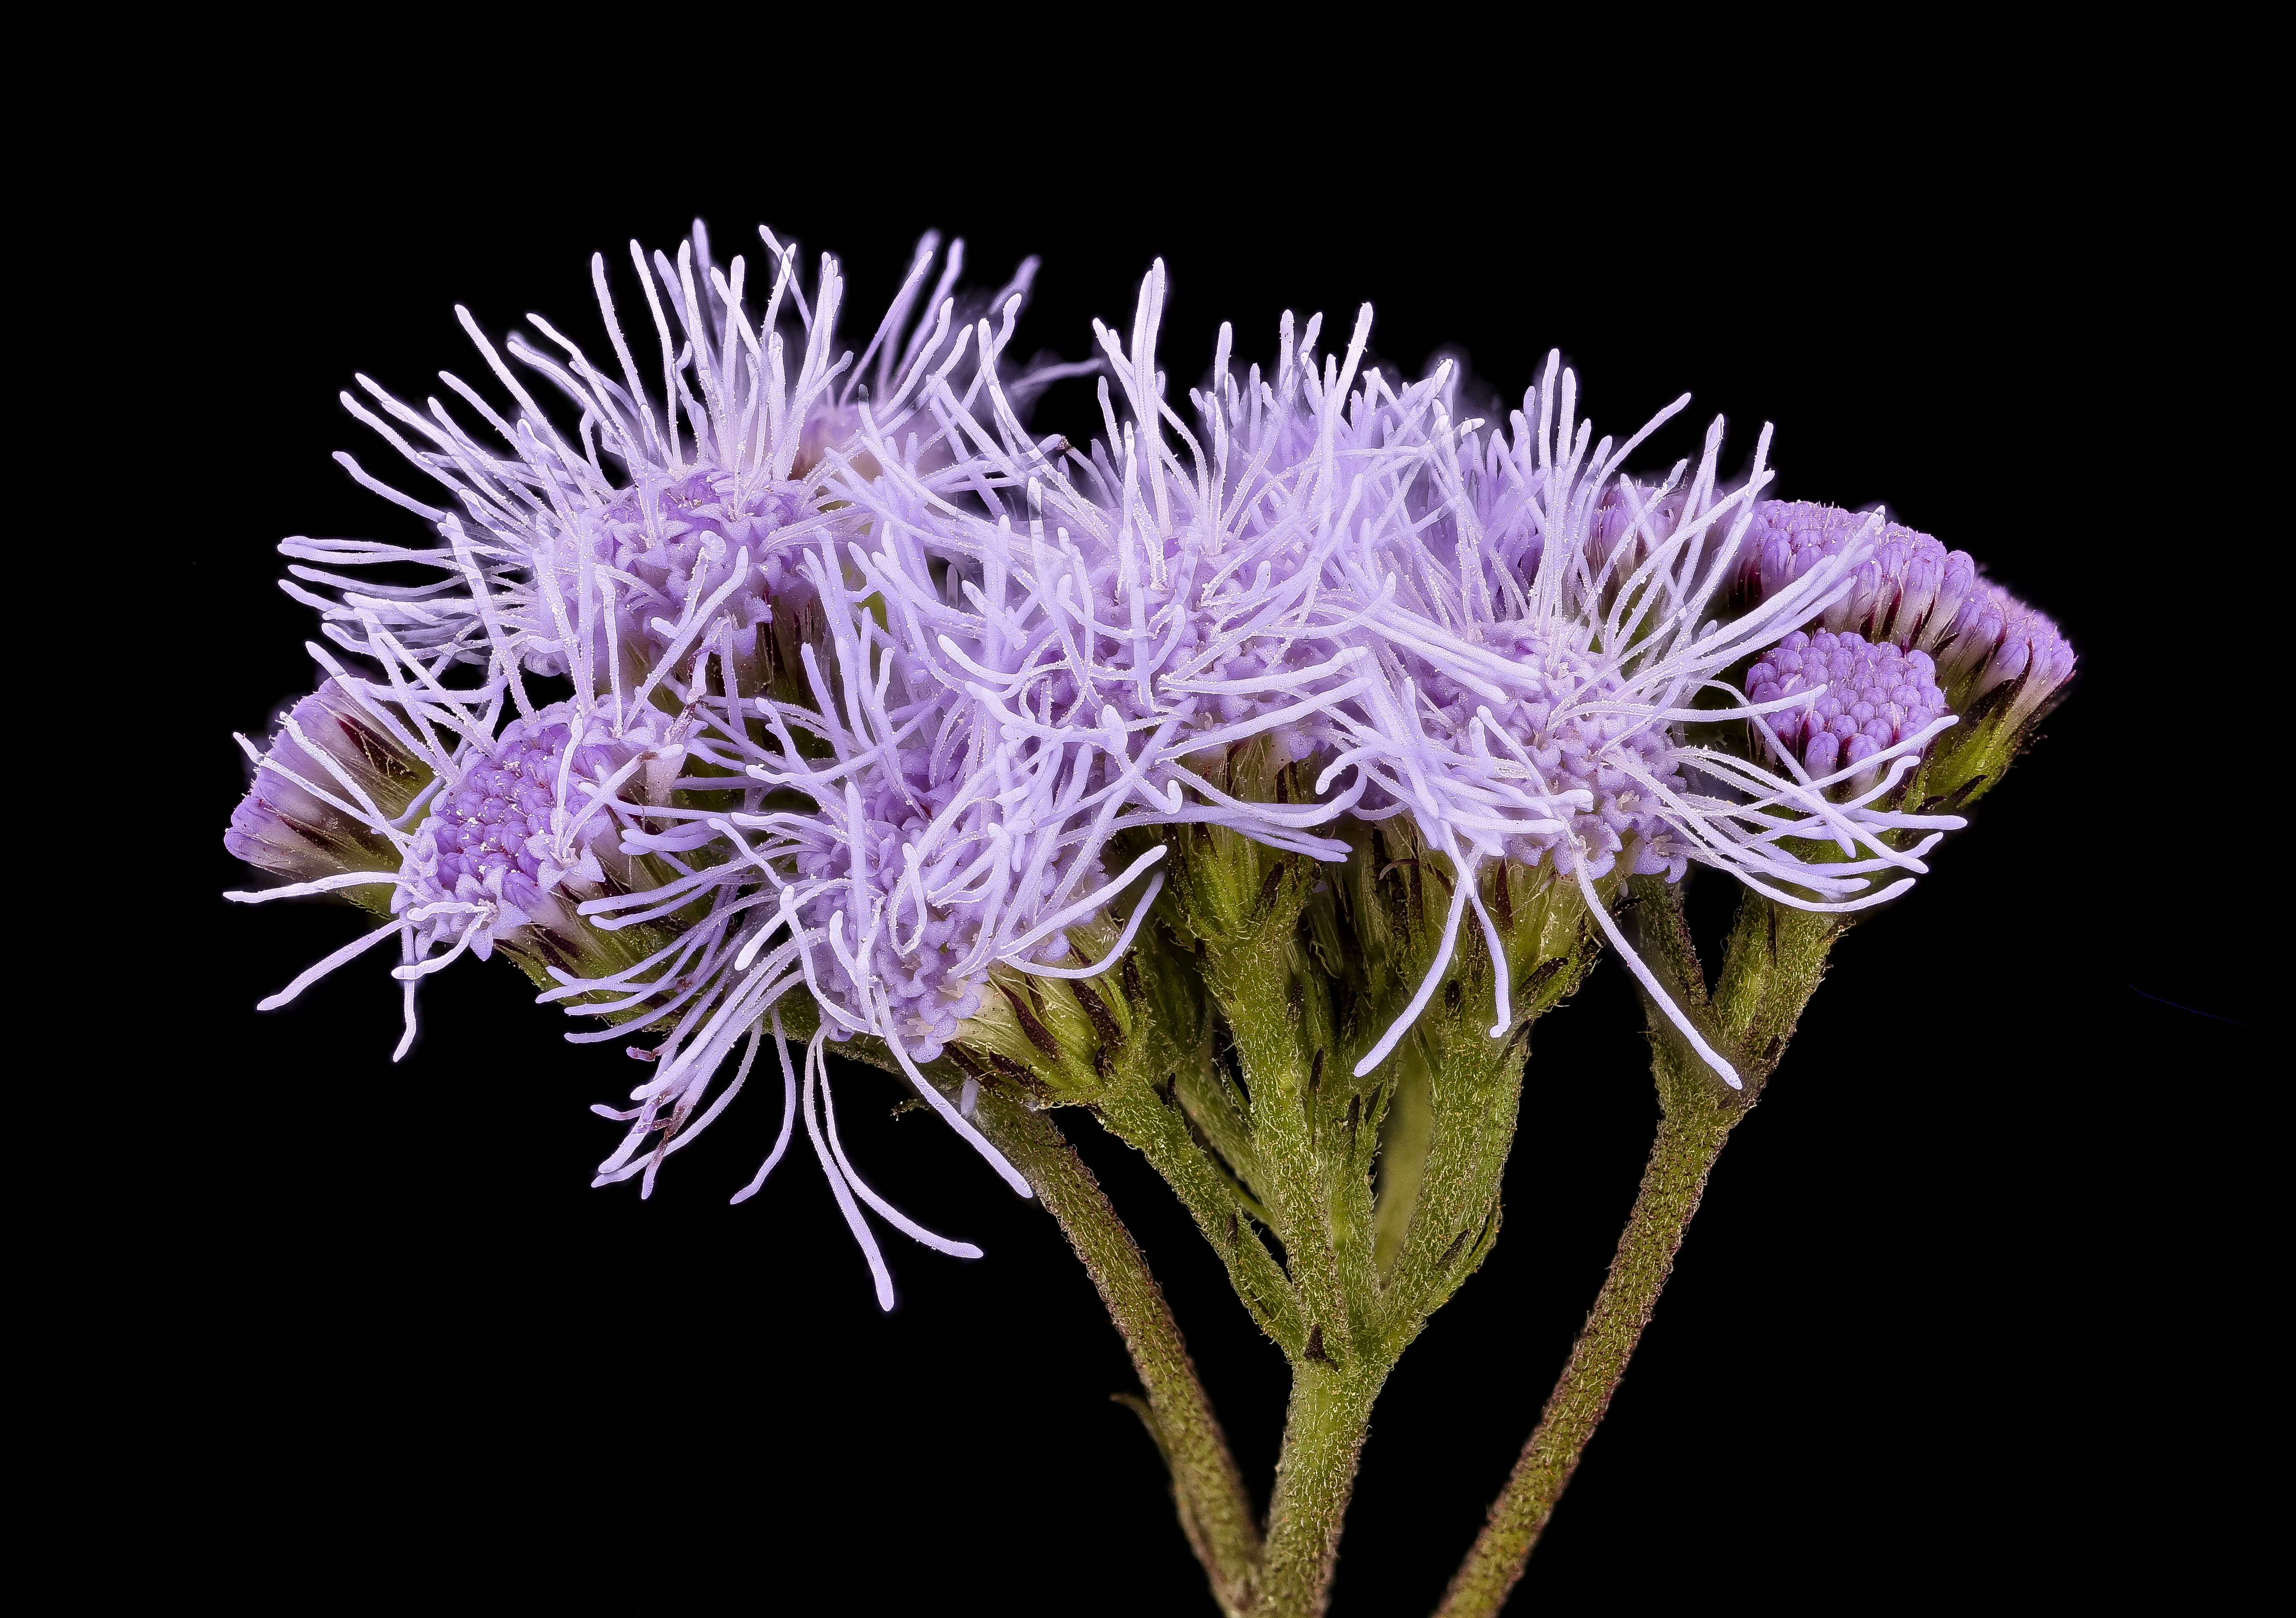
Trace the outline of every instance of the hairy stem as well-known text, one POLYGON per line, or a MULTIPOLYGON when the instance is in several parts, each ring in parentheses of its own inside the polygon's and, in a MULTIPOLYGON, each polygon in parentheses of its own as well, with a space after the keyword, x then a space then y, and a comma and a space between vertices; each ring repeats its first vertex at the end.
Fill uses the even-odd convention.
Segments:
POLYGON ((1372 1406, 1390 1369, 1385 1361, 1358 1361, 1345 1365, 1297 1364, 1268 1523, 1264 1562, 1259 1582, 1257 1618, 1316 1618, 1326 1610, 1342 1524, 1357 1473, 1372 1406))
POLYGON ((1168 1464, 1180 1523, 1226 1613, 1237 1615, 1252 1610, 1262 1549, 1249 1497, 1172 1312, 1140 1249, 1091 1172, 1047 1115, 1029 1111, 1011 1100, 983 1095, 977 1115, 985 1133, 1026 1177, 1073 1246, 1122 1336, 1146 1393, 1146 1401, 1125 1399, 1143 1418, 1168 1464))
POLYGON ((1652 1312, 1734 1116, 1712 1115, 1702 1121, 1662 1123, 1634 1207, 1595 1307, 1535 1429, 1480 1532, 1446 1593, 1438 1618, 1485 1618, 1498 1613, 1610 1402, 1652 1312))
POLYGON ((1640 877, 1632 882, 1630 910, 1644 960, 1716 1049, 1731 1054, 1745 1087, 1726 1090, 1662 1011, 1643 995, 1662 1118, 1635 1205, 1593 1311, 1505 1488, 1446 1593, 1436 1618, 1486 1618, 1500 1611, 1603 1414, 1648 1322, 1719 1151, 1774 1070, 1846 924, 1840 918, 1792 910, 1750 893, 1743 896, 1727 944, 1719 986, 1710 1001, 1677 887, 1640 877))

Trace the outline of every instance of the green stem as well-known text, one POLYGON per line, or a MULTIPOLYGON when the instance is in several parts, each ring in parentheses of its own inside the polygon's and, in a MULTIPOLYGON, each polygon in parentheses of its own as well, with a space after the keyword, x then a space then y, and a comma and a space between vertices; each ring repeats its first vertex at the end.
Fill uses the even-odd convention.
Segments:
POLYGON ((1657 1302, 1715 1160, 1737 1115, 1734 1112, 1693 1121, 1666 1120, 1660 1128, 1636 1201, 1595 1306, 1541 1417, 1484 1527, 1447 1591, 1437 1618, 1487 1618, 1499 1612, 1605 1411, 1657 1302))
POLYGON ((1727 944, 1719 985, 1710 1001, 1677 887, 1638 877, 1630 888, 1642 955, 1712 1044, 1733 1056, 1745 1088, 1727 1091, 1646 993, 1643 996, 1662 1118, 1635 1205, 1598 1298, 1536 1428, 1438 1610, 1437 1618, 1488 1618, 1500 1611, 1603 1414, 1656 1304, 1717 1157, 1733 1129, 1757 1100, 1822 977, 1844 924, 1838 917, 1789 910, 1752 894, 1743 895, 1727 944))
POLYGON ((1173 1189, 1226 1268, 1231 1284, 1256 1323, 1290 1356, 1301 1352, 1308 1336, 1297 1296, 1283 1271, 1254 1228, 1250 1219, 1265 1214, 1242 1203, 1238 1190, 1190 1135, 1188 1123, 1177 1097, 1168 1101, 1151 1091, 1121 1090, 1105 1099, 1099 1109, 1103 1122, 1116 1136, 1141 1152, 1173 1189))
POLYGON ((1388 1373, 1386 1362, 1359 1362, 1343 1366, 1297 1363, 1268 1524, 1256 1618, 1319 1618, 1327 1606, 1341 1532, 1367 1431, 1370 1411, 1388 1373))
POLYGON ((983 1094, 976 1115, 988 1138, 1026 1177, 1082 1261, 1129 1352, 1147 1395, 1145 1402, 1120 1395, 1141 1416, 1168 1463, 1180 1523, 1225 1612, 1236 1615, 1252 1610, 1261 1549, 1250 1501, 1172 1312, 1136 1243, 1094 1176, 1047 1114, 1029 1112, 1013 1101, 983 1094))

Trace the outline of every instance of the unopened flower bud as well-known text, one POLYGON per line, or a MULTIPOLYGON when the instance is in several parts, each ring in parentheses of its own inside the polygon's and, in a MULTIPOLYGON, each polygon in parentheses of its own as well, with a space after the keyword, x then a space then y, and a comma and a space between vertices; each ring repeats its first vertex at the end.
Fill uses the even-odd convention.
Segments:
POLYGON ((1998 588, 1986 584, 1962 607, 1939 660, 1940 676, 1957 691, 1965 689, 1964 702, 1972 703, 2006 687, 2005 713, 2010 725, 2021 728, 2053 703, 2075 670, 2076 655, 2051 619, 1998 588))
MULTIPOLYGON (((1769 598, 1826 559, 1870 545, 1849 591, 1748 671, 1745 691, 1757 704, 1826 682, 1828 693, 1808 707, 1768 716, 1772 730, 1813 775, 1823 776, 1885 748, 1949 711, 1961 722, 1933 742, 1912 794, 1916 809, 1956 809, 1988 788, 2030 739, 2033 724, 2061 694, 2075 668, 2074 652, 2050 619, 1980 577, 1972 559, 1929 535, 1864 514, 1809 503, 1768 502, 1757 505, 1745 543, 1744 581, 1757 601, 1769 598), (1801 666, 1823 647, 1821 673, 1801 666)), ((1871 773, 1850 779, 1851 792, 1869 789, 1871 773)))
POLYGON ((1759 601, 1772 597, 1827 559, 1869 540, 1873 552, 1857 570, 1852 588, 1822 614, 1814 628, 1857 633, 1868 641, 1884 641, 1934 653, 1952 632, 1964 603, 1980 589, 1975 561, 1966 552, 1950 552, 1933 536, 1866 514, 1808 502, 1771 501, 1757 504, 1744 543, 1746 578, 1759 601))
MULTIPOLYGON (((330 678, 282 715, 268 748, 257 758, 256 779, 232 814, 224 839, 227 850, 247 863, 299 883, 353 870, 396 871, 400 862, 398 850, 376 824, 402 815, 432 778, 433 770, 403 738, 404 716, 330 678)), ((348 888, 343 894, 380 903, 381 888, 348 888)))
POLYGON ((1768 715, 1767 723, 1778 746, 1801 761, 1812 778, 1822 778, 1870 758, 1914 736, 1950 710, 1936 682, 1936 664, 1927 652, 1907 651, 1886 641, 1870 643, 1856 633, 1819 630, 1815 636, 1800 632, 1789 635, 1749 670, 1745 682, 1748 698, 1757 705, 1809 692, 1808 703, 1768 715))
POLYGON ((1956 808, 1990 789, 2030 740, 2038 719, 2061 698, 2078 664, 2074 651, 2051 619, 1996 587, 1986 585, 1964 608, 1939 659, 1939 680, 1964 722, 1943 739, 1924 772, 1922 789, 1931 801, 1956 808))
POLYGON ((667 802, 681 748, 667 740, 673 722, 656 708, 634 707, 618 727, 611 711, 568 703, 552 706, 507 726, 496 739, 462 749, 416 837, 397 907, 420 925, 423 952, 438 942, 458 940, 484 960, 500 942, 545 985, 547 965, 600 977, 627 966, 643 931, 623 939, 619 916, 590 920, 577 907, 605 895, 627 903, 660 885, 644 856, 653 845, 678 839, 648 832, 642 811, 650 804, 667 802))

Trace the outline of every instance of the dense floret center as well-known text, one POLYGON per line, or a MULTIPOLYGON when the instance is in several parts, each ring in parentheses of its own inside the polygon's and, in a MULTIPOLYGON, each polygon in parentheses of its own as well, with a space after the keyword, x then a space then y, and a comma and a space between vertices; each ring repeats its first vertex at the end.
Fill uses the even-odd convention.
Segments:
POLYGON ((452 792, 443 794, 429 831, 438 852, 438 874, 441 886, 452 892, 463 874, 484 884, 491 875, 516 870, 531 880, 538 878, 541 864, 528 845, 550 828, 561 760, 569 735, 568 727, 559 723, 499 747, 492 756, 481 756, 452 792))
POLYGON ((1757 704, 1810 692, 1808 703, 1771 715, 1767 720, 1778 740, 1816 775, 1861 762, 1913 735, 1948 711, 1936 681, 1935 663, 1925 651, 1906 651, 1889 641, 1869 642, 1855 633, 1820 631, 1814 635, 1796 632, 1764 656, 1747 674, 1746 694, 1757 704))

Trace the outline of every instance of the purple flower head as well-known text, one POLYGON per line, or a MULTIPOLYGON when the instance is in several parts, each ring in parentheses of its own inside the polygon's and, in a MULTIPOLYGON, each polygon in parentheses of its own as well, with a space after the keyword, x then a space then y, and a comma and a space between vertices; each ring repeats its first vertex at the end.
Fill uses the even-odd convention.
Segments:
POLYGON ((762 871, 780 887, 776 908, 743 946, 744 968, 781 927, 789 937, 771 959, 794 965, 812 990, 832 1038, 864 1033, 884 1040, 905 1065, 931 1061, 977 1008, 993 967, 1078 977, 1101 968, 1070 967, 1069 929, 1094 919, 1153 858, 1107 884, 1099 854, 1139 785, 1124 765, 1122 728, 1045 734, 982 702, 956 700, 820 560, 808 565, 829 609, 831 666, 825 671, 806 649, 819 708, 763 705, 778 748, 748 767, 756 780, 812 797, 814 810, 732 813, 728 829, 766 833, 761 842, 742 844, 750 880, 762 871), (829 758, 808 757, 791 727, 807 728, 828 745, 829 758))
POLYGON ((1765 502, 1755 507, 1744 578, 1756 600, 1767 600, 1824 560, 1866 539, 1874 549, 1856 568, 1853 586, 1802 628, 1847 633, 1932 656, 1936 681, 1955 709, 1964 710, 1997 687, 2017 681, 2009 703, 2011 728, 2026 724, 2055 698, 2075 670, 2075 654, 2051 620, 1982 578, 1973 559, 1927 535, 1887 521, 1882 512, 1855 513, 1813 503, 1765 502))
MULTIPOLYGON (((743 258, 720 270, 700 224, 674 259, 631 247, 657 357, 642 364, 609 288, 603 255, 591 266, 612 357, 603 368, 538 315, 529 318, 545 347, 513 334, 504 355, 463 310, 461 320, 511 404, 502 409, 452 374, 442 378, 480 424, 471 426, 435 398, 421 412, 360 378, 373 406, 346 393, 345 403, 449 496, 436 507, 383 486, 346 455, 338 457, 357 479, 432 523, 442 543, 426 550, 363 542, 290 539, 291 593, 319 609, 331 639, 386 662, 416 657, 488 665, 516 685, 521 671, 570 676, 582 691, 614 690, 641 703, 658 675, 730 629, 747 671, 777 595, 803 588, 789 564, 811 534, 850 529, 834 486, 865 471, 834 452, 856 421, 857 380, 876 357, 880 420, 897 431, 915 415, 908 401, 934 364, 953 363, 971 328, 958 322, 954 350, 947 354, 955 303, 946 292, 962 260, 962 243, 952 246, 931 317, 910 323, 939 241, 930 235, 858 367, 833 346, 843 284, 834 260, 824 257, 811 302, 794 276, 795 248, 760 230, 775 269, 763 308, 752 320, 743 258), (360 584, 334 569, 382 562, 417 562, 442 576, 422 587, 360 584), (571 426, 556 420, 529 388, 537 378, 574 408, 571 426)), ((931 423, 915 452, 927 462, 952 454, 931 423)), ((1033 260, 1007 291, 1025 295, 1033 260)))
POLYGON ((642 843, 652 800, 665 798, 684 751, 671 717, 651 707, 623 711, 570 702, 553 705, 458 750, 417 836, 394 906, 416 927, 416 951, 423 974, 439 969, 464 948, 485 960, 496 943, 537 926, 564 939, 581 932, 571 908, 614 887, 650 886, 636 870, 622 838, 642 843), (450 953, 433 959, 430 952, 444 944, 450 953))
MULTIPOLYGON (((642 1176, 649 1189, 659 1164, 718 1116, 743 1083, 755 1056, 756 1030, 769 1022, 782 1042, 779 1001, 800 990, 820 1014, 800 1083, 783 1042, 785 1118, 782 1137, 739 1201, 753 1194, 781 1159, 799 1113, 888 1308, 891 1285, 861 1205, 936 1250, 975 1257, 980 1250, 919 1228, 866 1186, 839 1144, 824 1049, 829 1040, 876 1037, 914 1079, 918 1093, 1022 1196, 1029 1186, 970 1122, 971 1097, 953 1107, 920 1072, 976 1010, 995 967, 1080 977, 1115 964, 1122 945, 1098 965, 1069 968, 1069 930, 1093 919, 1150 862, 1106 884, 1086 825, 1125 794, 1096 783, 1090 748, 1040 745, 948 695, 849 587, 826 544, 799 560, 824 609, 827 657, 808 643, 800 655, 815 705, 686 692, 696 763, 742 773, 689 780, 692 789, 741 785, 747 807, 721 813, 691 812, 685 838, 724 838, 734 856, 718 864, 696 863, 662 890, 663 903, 705 903, 709 914, 681 935, 678 958, 652 968, 693 985, 670 1005, 678 1014, 628 1108, 599 1110, 629 1125, 619 1148, 599 1167, 600 1183, 642 1176), (730 1086, 711 1096, 715 1074, 745 1034, 752 1041, 730 1086), (792 791, 812 800, 810 809, 771 805, 792 791)), ((604 897, 582 907, 602 921, 637 901, 604 897)), ((600 987, 569 980, 563 993, 600 987)))
POLYGON ((1746 577, 1759 599, 1769 599, 1826 560, 1866 541, 1873 549, 1855 570, 1853 584, 1811 625, 1837 633, 1854 630, 1869 641, 1884 641, 1935 653, 1952 633, 1960 610, 1980 590, 1975 562, 1966 552, 1949 552, 1934 537, 1888 521, 1882 512, 1850 512, 1814 503, 1771 501, 1756 505, 1746 546, 1746 577))
POLYGON ((1787 636, 1750 669, 1744 682, 1749 701, 1759 706, 1802 693, 1807 704, 1770 713, 1766 719, 1776 748, 1798 757, 1811 778, 1833 777, 1840 768, 1859 765, 1927 730, 1951 710, 1936 682, 1936 664, 1926 651, 1907 651, 1886 641, 1869 643, 1855 633, 1820 630, 1815 636, 1798 632, 1787 636))
MULTIPOLYGON (((1678 877, 1691 860, 1724 866, 1787 902, 1843 910, 1879 902, 1868 873, 1923 866, 1879 838, 1866 798, 1837 805, 1800 781, 1684 746, 1678 727, 1725 667, 1847 592, 1872 543, 1861 535, 1726 627, 1708 609, 1737 572, 1750 509, 1768 473, 1728 494, 1717 486, 1718 422, 1696 474, 1648 488, 1622 476, 1623 462, 1684 400, 1620 445, 1576 421, 1576 380, 1554 363, 1503 431, 1454 419, 1451 369, 1401 388, 1362 364, 1371 312, 1359 316, 1344 356, 1316 355, 1317 318, 1300 336, 1286 315, 1273 374, 1234 375, 1226 327, 1192 429, 1168 404, 1153 353, 1165 284, 1160 264, 1144 282, 1128 346, 1103 327, 1104 437, 1086 454, 1028 437, 998 403, 983 324, 983 376, 965 401, 939 381, 926 404, 951 424, 985 388, 996 439, 979 434, 977 460, 937 477, 913 473, 867 424, 856 438, 884 471, 853 497, 869 513, 872 550, 849 552, 890 609, 905 651, 951 692, 966 691, 1007 731, 1050 743, 1121 731, 1099 779, 1128 769, 1140 823, 1212 820, 1268 843, 1341 858, 1308 829, 1339 813, 1413 813, 1428 840, 1469 872, 1485 857, 1543 862, 1587 883, 1628 856, 1635 870, 1678 877), (1283 758, 1323 757, 1315 805, 1242 803, 1215 787, 1190 761, 1265 734, 1283 758), (1853 854, 1820 870, 1782 852, 1779 830, 1807 825, 1853 854)), ((1365 1066, 1382 1060, 1442 977, 1466 905, 1490 933, 1472 880, 1457 884, 1440 951, 1419 997, 1365 1066)))

